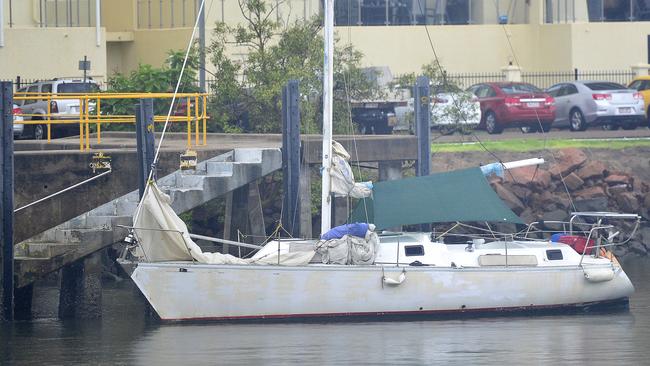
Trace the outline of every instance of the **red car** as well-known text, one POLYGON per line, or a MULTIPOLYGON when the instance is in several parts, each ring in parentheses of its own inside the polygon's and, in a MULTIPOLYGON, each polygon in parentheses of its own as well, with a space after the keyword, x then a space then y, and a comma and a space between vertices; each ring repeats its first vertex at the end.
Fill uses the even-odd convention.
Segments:
POLYGON ((548 132, 555 118, 555 102, 553 97, 533 85, 519 82, 492 82, 473 85, 467 89, 479 98, 481 113, 481 121, 479 127, 483 127, 491 134, 501 133, 505 127, 520 127, 523 132, 534 132, 540 130, 540 123, 542 132, 548 132))

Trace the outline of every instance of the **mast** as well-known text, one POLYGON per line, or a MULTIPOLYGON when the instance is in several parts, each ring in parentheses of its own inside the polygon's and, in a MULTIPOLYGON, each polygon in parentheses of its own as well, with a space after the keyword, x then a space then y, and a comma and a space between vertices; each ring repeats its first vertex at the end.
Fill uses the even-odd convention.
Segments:
POLYGON ((333 42, 333 0, 325 0, 324 37, 324 64, 323 87, 323 129, 322 164, 321 229, 321 235, 331 228, 331 200, 330 196, 331 178, 330 174, 332 149, 332 108, 333 98, 332 94, 333 90, 333 55, 334 51, 333 42))

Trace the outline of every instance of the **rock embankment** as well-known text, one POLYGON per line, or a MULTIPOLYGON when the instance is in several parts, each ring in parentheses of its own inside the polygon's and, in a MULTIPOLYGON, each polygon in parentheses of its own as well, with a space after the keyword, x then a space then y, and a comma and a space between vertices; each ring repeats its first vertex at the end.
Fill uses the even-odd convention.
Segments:
MULTIPOLYGON (((640 214, 644 218, 640 227, 628 245, 616 247, 615 251, 616 255, 635 255, 646 256, 650 251, 650 225, 647 220, 650 216, 650 185, 644 182, 632 172, 616 169, 601 161, 587 156, 582 150, 572 148, 557 151, 544 167, 524 167, 506 171, 504 177, 491 176, 489 180, 497 193, 511 209, 526 222, 545 221, 567 221, 573 211, 605 211, 640 214)), ((634 226, 631 222, 621 229, 621 235, 630 234, 634 226)))

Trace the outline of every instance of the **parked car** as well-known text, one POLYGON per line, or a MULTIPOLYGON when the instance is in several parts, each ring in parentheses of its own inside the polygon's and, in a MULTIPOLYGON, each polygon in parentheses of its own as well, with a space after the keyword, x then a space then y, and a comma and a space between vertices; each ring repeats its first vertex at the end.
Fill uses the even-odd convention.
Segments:
MULTIPOLYGON (((48 98, 37 94, 76 94, 93 93, 99 91, 99 87, 94 80, 89 79, 85 82, 81 79, 55 79, 51 80, 38 82, 19 89, 16 93, 17 97, 26 92, 29 99, 17 101, 20 107, 28 120, 46 120, 48 111, 48 98)), ((69 99, 52 99, 49 103, 51 119, 55 120, 78 120, 80 112, 80 105, 78 97, 69 99)), ((38 140, 46 137, 47 126, 44 124, 30 124, 25 127, 24 134, 38 140)), ((76 130, 78 126, 74 124, 52 124, 53 130, 60 132, 76 130)))
POLYGON ((607 129, 616 129, 621 126, 625 129, 634 129, 645 120, 645 109, 642 95, 636 90, 627 88, 617 83, 605 81, 575 81, 553 85, 546 90, 556 101, 556 114, 555 125, 560 127, 567 126, 573 131, 582 131, 591 125, 600 125, 607 129))
POLYGON ((544 132, 549 131, 555 118, 555 102, 553 97, 531 84, 518 82, 491 82, 478 84, 471 86, 467 90, 477 96, 480 103, 481 115, 480 127, 484 127, 488 133, 493 134, 501 133, 505 127, 521 127, 523 132, 532 132, 540 130, 544 132))
POLYGON ((650 76, 641 76, 636 78, 629 83, 628 88, 636 90, 642 94, 644 101, 644 109, 646 112, 646 126, 650 127, 650 76))
MULTIPOLYGON (((432 129, 437 129, 443 134, 451 134, 457 131, 464 133, 470 132, 478 126, 480 122, 480 104, 477 98, 473 94, 460 90, 448 90, 436 89, 431 99, 431 125, 432 129)), ((413 125, 414 121, 414 99, 410 98, 405 106, 401 106, 395 107, 395 114, 398 121, 407 120, 408 125, 413 125)))
POLYGON ((457 130, 464 133, 468 132, 479 126, 481 119, 481 111, 479 99, 473 94, 459 89, 439 88, 433 94, 431 111, 432 117, 431 122, 433 128, 437 128, 443 134, 447 134, 452 133, 457 130))
POLYGON ((13 132, 14 138, 20 138, 22 135, 24 131, 25 125, 17 122, 19 122, 23 121, 23 116, 19 115, 22 114, 22 110, 19 108, 17 104, 13 104, 13 132))
POLYGON ((352 121, 358 125, 359 132, 363 134, 391 134, 394 128, 397 124, 397 120, 395 112, 396 107, 407 105, 407 100, 365 100, 361 101, 351 101, 351 113, 352 121))

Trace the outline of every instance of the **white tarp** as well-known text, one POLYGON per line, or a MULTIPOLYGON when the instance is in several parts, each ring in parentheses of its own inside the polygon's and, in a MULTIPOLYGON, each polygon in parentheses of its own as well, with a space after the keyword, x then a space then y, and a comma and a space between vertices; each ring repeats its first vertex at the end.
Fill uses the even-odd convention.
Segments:
POLYGON ((348 163, 350 156, 346 150, 338 142, 334 141, 332 143, 332 168, 330 172, 331 180, 331 192, 338 196, 349 196, 355 198, 362 198, 369 197, 372 192, 372 182, 367 182, 355 183, 354 176, 352 169, 348 163))
POLYGON ((340 264, 363 265, 369 265, 374 263, 375 258, 378 248, 379 239, 376 233, 368 231, 365 238, 349 235, 345 235, 339 239, 334 239, 318 242, 316 251, 320 254, 324 264, 340 264))
POLYGON ((277 254, 255 259, 243 259, 227 254, 204 252, 191 238, 185 224, 176 214, 171 207, 170 197, 160 190, 155 183, 150 183, 142 201, 140 210, 134 221, 134 232, 140 247, 141 259, 149 262, 172 261, 188 261, 195 260, 200 263, 213 264, 266 264, 303 265, 309 263, 315 252, 288 253, 281 255, 279 262, 277 254))

